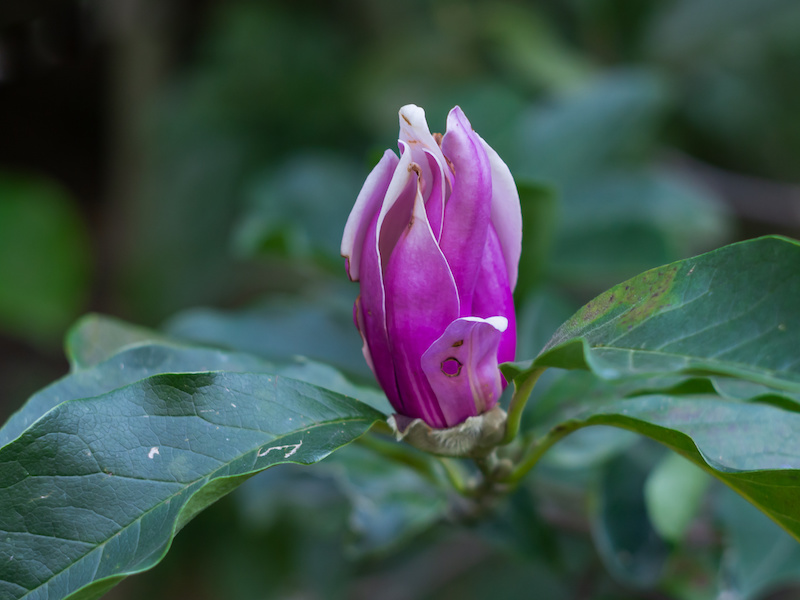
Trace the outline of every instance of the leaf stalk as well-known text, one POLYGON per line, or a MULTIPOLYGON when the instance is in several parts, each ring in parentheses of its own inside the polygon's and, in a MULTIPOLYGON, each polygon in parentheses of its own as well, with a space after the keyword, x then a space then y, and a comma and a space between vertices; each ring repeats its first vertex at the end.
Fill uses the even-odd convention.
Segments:
POLYGON ((518 386, 516 379, 514 382, 515 390, 510 401, 505 434, 499 445, 507 445, 515 438, 519 430, 523 412, 532 391, 540 376, 546 369, 546 367, 535 368, 518 386))

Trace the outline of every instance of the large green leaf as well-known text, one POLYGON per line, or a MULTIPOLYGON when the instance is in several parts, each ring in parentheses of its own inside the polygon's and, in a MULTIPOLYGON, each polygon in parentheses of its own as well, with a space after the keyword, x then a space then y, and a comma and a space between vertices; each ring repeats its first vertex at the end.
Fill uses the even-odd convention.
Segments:
POLYGON ((72 399, 55 406, 0 451, 0 596, 11 599, 96 598, 126 575, 146 570, 160 561, 178 530, 193 516, 258 471, 279 463, 313 464, 360 435, 383 415, 363 403, 303 382, 274 375, 218 372, 156 375, 99 396, 72 399))
POLYGON ((663 394, 638 396, 633 398, 603 403, 587 408, 552 428, 550 439, 557 439, 569 432, 591 425, 611 425, 647 436, 665 445, 694 462, 741 494, 800 540, 800 507, 796 501, 800 490, 800 414, 783 410, 767 404, 734 402, 711 395, 672 396, 663 394))
POLYGON ((212 349, 161 344, 149 344, 126 349, 91 368, 77 371, 51 384, 33 395, 20 410, 13 414, 0 430, 0 446, 9 442, 47 412, 65 401, 101 395, 156 374, 217 371, 222 370, 230 372, 275 372, 276 368, 265 361, 247 354, 225 352, 212 349))
MULTIPOLYGON (((354 385, 337 371, 329 366, 299 358, 287 364, 277 365, 249 354, 176 344, 166 341, 142 344, 125 348, 93 366, 77 370, 34 394, 0 429, 0 446, 9 442, 47 412, 67 400, 97 396, 154 375, 168 373, 199 373, 211 371, 269 373, 300 380, 353 397, 382 412, 390 412, 391 408, 384 394, 374 389, 354 385)), ((122 331, 117 323, 113 323, 114 331, 122 331)), ((96 332, 96 322, 87 330, 96 332)), ((101 334, 102 339, 109 339, 107 335, 101 334)))
MULTIPOLYGON (((513 377, 535 367, 586 368, 606 380, 674 374, 714 375, 738 378, 761 385, 755 395, 782 394, 790 398, 800 391, 800 362, 795 354, 800 341, 800 313, 797 309, 797 299, 800 295, 800 245, 796 241, 778 237, 765 237, 728 246, 705 254, 648 271, 612 288, 585 305, 559 329, 534 362, 506 367, 507 375, 513 377)), ((728 391, 734 396, 745 391, 734 387, 728 391)))
MULTIPOLYGON (((9 442, 48 411, 64 401, 101 395, 155 374, 215 371, 273 373, 278 371, 276 365, 251 355, 177 344, 159 333, 107 316, 90 314, 81 318, 69 331, 66 340, 66 351, 73 369, 71 373, 37 392, 0 428, 0 446, 9 442)), ((321 382, 312 382, 347 394, 349 390, 341 390, 321 382)), ((305 379, 296 371, 290 374, 279 373, 299 379, 305 379)))

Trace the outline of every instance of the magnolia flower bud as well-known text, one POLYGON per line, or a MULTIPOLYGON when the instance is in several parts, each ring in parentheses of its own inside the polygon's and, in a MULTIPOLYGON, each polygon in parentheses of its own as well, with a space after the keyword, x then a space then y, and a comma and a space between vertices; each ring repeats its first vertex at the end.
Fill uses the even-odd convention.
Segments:
POLYGON ((433 428, 450 428, 494 408, 505 384, 497 364, 513 360, 516 346, 516 329, 512 292, 516 283, 521 246, 522 226, 519 198, 512 176, 501 158, 474 132, 459 106, 449 112, 445 136, 431 135, 422 108, 409 104, 400 110, 400 159, 389 149, 365 181, 345 226, 341 250, 350 279, 360 282, 360 295, 355 304, 354 319, 362 337, 364 356, 398 414, 411 419, 420 418, 433 428))

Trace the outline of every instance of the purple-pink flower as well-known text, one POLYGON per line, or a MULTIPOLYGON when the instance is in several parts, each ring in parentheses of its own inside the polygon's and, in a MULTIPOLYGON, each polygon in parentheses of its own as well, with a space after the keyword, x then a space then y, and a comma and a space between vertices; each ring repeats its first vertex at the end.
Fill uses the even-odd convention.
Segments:
POLYGON ((363 354, 395 410, 406 417, 420 418, 433 428, 452 427, 495 406, 505 384, 497 364, 514 359, 516 344, 516 326, 512 293, 517 279, 522 233, 521 211, 518 194, 510 171, 494 150, 475 132, 459 106, 449 112, 445 136, 430 134, 423 109, 409 104, 400 110, 400 159, 389 149, 364 182, 345 227, 341 248, 350 280, 360 281, 360 295, 354 306, 354 319, 363 339, 363 354))

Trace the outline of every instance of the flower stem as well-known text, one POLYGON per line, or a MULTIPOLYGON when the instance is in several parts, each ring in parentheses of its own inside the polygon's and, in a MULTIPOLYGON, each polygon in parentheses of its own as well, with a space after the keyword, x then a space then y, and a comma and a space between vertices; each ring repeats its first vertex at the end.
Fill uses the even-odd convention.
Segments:
POLYGON ((367 433, 356 440, 356 443, 368 448, 373 451, 394 461, 405 465, 413 469, 430 481, 436 482, 438 478, 433 464, 428 457, 414 450, 410 450, 407 446, 371 433, 367 433))
POLYGON ((507 477, 503 479, 503 482, 513 487, 532 469, 541 458, 547 450, 560 440, 570 433, 586 425, 577 421, 573 423, 563 423, 555 427, 542 437, 538 439, 534 439, 525 450, 519 462, 515 464, 514 468, 507 477))
POLYGON ((515 390, 511 398, 507 420, 506 431, 500 445, 505 445, 511 442, 516 436, 519 430, 523 411, 530 395, 541 374, 545 371, 546 367, 535 368, 518 386, 517 381, 514 382, 515 390))
POLYGON ((473 493, 467 480, 463 469, 459 461, 446 457, 439 457, 439 460, 444 470, 448 480, 456 491, 463 496, 469 496, 473 493))

